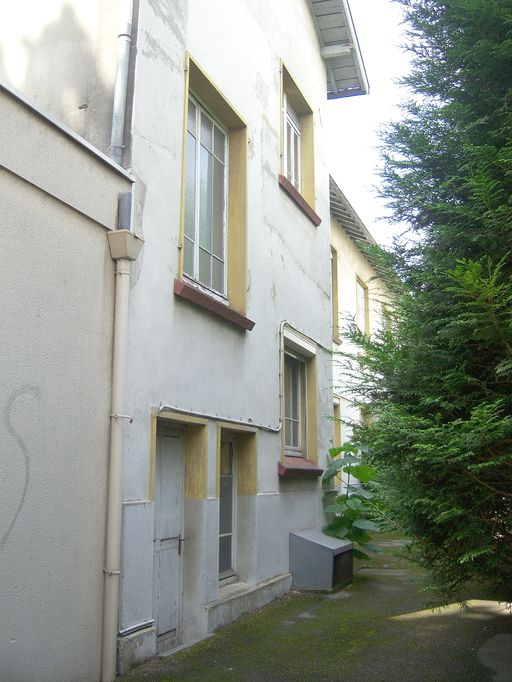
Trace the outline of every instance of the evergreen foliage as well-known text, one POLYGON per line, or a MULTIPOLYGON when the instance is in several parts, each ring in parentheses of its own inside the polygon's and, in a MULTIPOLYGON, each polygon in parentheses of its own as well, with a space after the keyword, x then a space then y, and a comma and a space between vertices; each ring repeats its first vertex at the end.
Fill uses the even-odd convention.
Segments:
POLYGON ((359 346, 358 353, 344 358, 355 396, 372 410, 372 422, 355 429, 354 443, 365 450, 369 462, 378 469, 386 502, 397 523, 413 539, 412 553, 428 569, 446 599, 457 594, 468 580, 476 579, 492 585, 497 596, 512 600, 512 0, 397 0, 404 8, 414 69, 405 80, 412 94, 399 123, 392 124, 384 134, 383 194, 392 206, 394 219, 407 222, 416 239, 398 243, 387 253, 374 251, 369 254, 381 271, 395 302, 389 305, 389 323, 382 332, 368 340, 353 327, 349 335, 359 346))

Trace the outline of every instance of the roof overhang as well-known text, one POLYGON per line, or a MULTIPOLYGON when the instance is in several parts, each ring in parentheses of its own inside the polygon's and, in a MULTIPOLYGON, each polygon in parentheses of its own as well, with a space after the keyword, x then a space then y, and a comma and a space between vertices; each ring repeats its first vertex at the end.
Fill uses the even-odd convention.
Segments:
POLYGON ((347 0, 307 0, 314 20, 320 46, 320 51, 326 65, 328 99, 332 99, 365 94, 369 93, 369 85, 350 10, 347 0))
POLYGON ((332 177, 330 177, 330 212, 348 235, 359 247, 362 241, 371 244, 376 244, 375 240, 363 223, 332 177))

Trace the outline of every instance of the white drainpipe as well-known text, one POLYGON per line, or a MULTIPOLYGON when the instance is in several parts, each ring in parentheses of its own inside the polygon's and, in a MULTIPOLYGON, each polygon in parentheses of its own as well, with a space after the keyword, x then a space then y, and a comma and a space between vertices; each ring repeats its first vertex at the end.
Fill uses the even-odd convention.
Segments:
POLYGON ((126 370, 126 357, 128 326, 128 312, 130 277, 130 261, 135 260, 143 245, 143 241, 128 229, 118 229, 107 234, 112 258, 116 260, 116 270, 114 320, 110 444, 107 503, 106 536, 104 578, 101 678, 102 682, 112 682, 116 674, 119 590, 121 570, 122 479, 122 421, 132 419, 123 413, 126 370))
MULTIPOLYGON (((127 201, 121 201, 118 224, 130 228, 116 230, 107 234, 112 258, 116 259, 112 377, 110 449, 109 453, 104 581, 101 668, 101 682, 110 682, 116 678, 119 594, 121 567, 122 483, 122 420, 130 418, 123 414, 126 367, 126 360, 130 274, 130 261, 136 259, 143 243, 131 230, 131 200, 127 211, 127 201)), ((113 106, 110 151, 111 158, 121 166, 123 156, 126 109, 130 56, 132 37, 133 0, 120 0, 120 25, 118 41, 117 70, 113 106)))

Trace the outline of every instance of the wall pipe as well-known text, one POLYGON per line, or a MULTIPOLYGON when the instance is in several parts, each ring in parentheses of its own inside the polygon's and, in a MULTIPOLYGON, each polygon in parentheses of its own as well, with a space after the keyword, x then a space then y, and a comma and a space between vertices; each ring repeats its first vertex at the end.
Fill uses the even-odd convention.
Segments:
MULTIPOLYGON (((101 682, 110 682, 116 678, 118 617, 121 564, 122 500, 122 429, 126 368, 127 333, 130 275, 130 258, 116 258, 112 375, 111 420, 107 505, 102 634, 101 682)), ((124 145, 126 108, 132 32, 133 0, 123 0, 120 4, 121 29, 118 35, 117 69, 114 93, 110 148, 110 156, 118 165, 122 164, 124 145)), ((131 210, 125 226, 131 229, 131 210)))
POLYGON ((130 55, 132 40, 133 0, 123 0, 121 8, 121 28, 118 38, 117 68, 114 94, 110 148, 110 156, 117 164, 122 165, 124 146, 125 123, 130 55))
MULTIPOLYGON (((282 429, 282 417, 279 418, 279 422, 276 426, 268 425, 256 422, 251 419, 244 420, 221 416, 221 415, 194 410, 189 410, 165 403, 161 403, 158 410, 159 414, 166 411, 220 421, 237 425, 257 428, 257 429, 273 433, 279 433, 282 429)), ((278 374, 279 392, 279 412, 281 412, 281 403, 284 389, 283 382, 283 361, 285 344, 284 341, 284 328, 287 326, 296 331, 297 331, 286 319, 280 322, 279 331, 279 370, 278 374)), ((311 337, 303 332, 299 332, 303 336, 314 343, 318 346, 325 349, 325 346, 317 342, 311 337)))
POLYGON ((125 379, 126 372, 125 365, 126 358, 130 260, 121 257, 116 262, 115 310, 112 383, 110 449, 109 464, 104 580, 101 678, 102 682, 110 682, 116 677, 118 610, 121 563, 122 475, 122 428, 125 379))

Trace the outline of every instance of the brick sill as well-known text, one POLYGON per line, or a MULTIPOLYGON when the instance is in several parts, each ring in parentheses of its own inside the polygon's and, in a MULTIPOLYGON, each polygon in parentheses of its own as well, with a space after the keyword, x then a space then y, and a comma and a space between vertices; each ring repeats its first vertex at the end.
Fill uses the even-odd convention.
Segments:
POLYGON ((280 478, 305 477, 315 478, 321 476, 324 470, 320 468, 314 463, 309 461, 302 457, 290 456, 284 456, 283 461, 278 464, 278 474, 280 478))
POLYGON ((241 329, 250 331, 254 328, 255 322, 241 314, 233 310, 227 305, 217 300, 211 296, 195 287, 184 280, 174 279, 174 294, 180 298, 186 300, 207 311, 214 314, 241 329))
POLYGON ((278 177, 278 181, 279 185, 290 197, 315 226, 319 226, 321 222, 321 219, 311 206, 290 182, 286 177, 280 174, 278 177))

